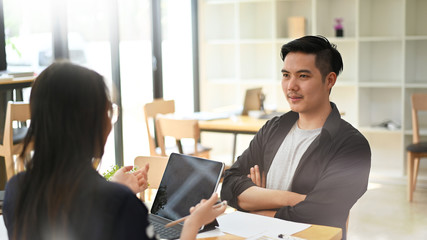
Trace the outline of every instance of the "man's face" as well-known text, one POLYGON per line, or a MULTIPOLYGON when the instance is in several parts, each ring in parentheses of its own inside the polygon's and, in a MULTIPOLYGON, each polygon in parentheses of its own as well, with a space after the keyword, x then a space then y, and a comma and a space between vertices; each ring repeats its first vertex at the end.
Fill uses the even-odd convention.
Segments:
POLYGON ((282 71, 282 88, 291 110, 303 114, 309 114, 307 115, 315 114, 322 109, 325 104, 329 105, 329 92, 336 80, 331 81, 331 74, 334 75, 334 72, 327 75, 325 81, 322 81, 322 76, 320 71, 315 64, 315 55, 298 52, 289 52, 284 59, 284 65, 282 71))

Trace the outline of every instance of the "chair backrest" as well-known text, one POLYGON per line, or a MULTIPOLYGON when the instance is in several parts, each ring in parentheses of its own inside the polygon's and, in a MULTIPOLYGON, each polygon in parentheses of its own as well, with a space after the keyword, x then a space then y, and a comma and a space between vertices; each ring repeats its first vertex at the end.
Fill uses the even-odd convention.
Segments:
POLYGON ((165 137, 170 137, 175 138, 180 153, 183 153, 182 147, 179 141, 185 138, 190 138, 194 139, 194 151, 193 155, 198 155, 198 149, 197 144, 200 137, 200 129, 198 124, 198 120, 190 119, 176 119, 164 117, 159 117, 156 119, 158 142, 159 140, 159 146, 161 149, 163 156, 167 156, 166 150, 165 137))
POLYGON ((157 115, 159 114, 163 114, 174 113, 175 111, 175 105, 174 100, 155 99, 153 102, 145 104, 144 107, 144 111, 145 119, 150 150, 150 155, 154 156, 159 155, 156 151, 157 142, 156 137, 156 125, 155 120, 157 115))
POLYGON ((411 96, 412 103, 412 119, 413 139, 413 143, 419 143, 420 139, 419 132, 419 127, 418 112, 421 111, 427 111, 427 93, 416 93, 411 96))
MULTIPOLYGON (((153 156, 139 156, 135 158, 134 162, 134 166, 138 167, 139 168, 143 168, 148 162, 149 166, 148 176, 148 182, 149 184, 147 189, 158 189, 165 169, 168 162, 169 157, 153 156)), ((140 193, 141 199, 144 199, 144 192, 140 193)))
MULTIPOLYGON (((13 122, 24 122, 31 119, 30 108, 29 104, 27 103, 8 102, 4 129, 3 144, 1 148, 1 153, 5 158, 6 170, 7 180, 15 174, 15 164, 13 160, 13 156, 21 153, 23 145, 22 141, 18 143, 14 144, 13 135, 13 122)), ((23 163, 22 161, 18 163, 18 169, 23 171, 23 163)))

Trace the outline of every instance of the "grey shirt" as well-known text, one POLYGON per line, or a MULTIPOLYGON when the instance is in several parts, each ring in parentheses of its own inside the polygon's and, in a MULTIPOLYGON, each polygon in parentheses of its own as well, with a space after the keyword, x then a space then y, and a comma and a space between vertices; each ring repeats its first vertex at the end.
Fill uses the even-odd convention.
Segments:
POLYGON ((310 130, 304 130, 299 128, 296 121, 294 125, 291 129, 288 134, 283 141, 276 154, 271 165, 267 178, 266 183, 266 187, 269 189, 286 190, 290 190, 293 177, 296 169, 299 163, 302 156, 313 141, 321 132, 321 128, 310 130))

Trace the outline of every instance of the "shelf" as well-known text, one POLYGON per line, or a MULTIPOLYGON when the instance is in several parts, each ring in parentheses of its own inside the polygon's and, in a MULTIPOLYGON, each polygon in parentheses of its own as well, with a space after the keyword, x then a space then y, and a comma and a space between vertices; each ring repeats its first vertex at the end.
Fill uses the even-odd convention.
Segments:
POLYGON ((424 91, 427 90, 427 82, 427 78, 425 81, 426 83, 409 83, 405 84, 406 89, 407 88, 426 88, 426 89, 424 89, 424 91))
POLYGON ((207 70, 207 79, 216 78, 237 78, 236 68, 236 64, 237 58, 233 53, 237 51, 237 48, 233 45, 208 45, 206 48, 206 63, 208 67, 207 70))
POLYGON ((406 42, 405 55, 405 79, 407 83, 427 84, 427 40, 411 40, 406 42))
MULTIPOLYGON (((427 0, 200 0, 200 9, 201 89, 201 110, 208 110, 214 107, 242 104, 245 90, 252 87, 262 87, 267 97, 265 104, 280 109, 289 109, 281 87, 281 70, 284 64, 279 55, 282 45, 295 39, 289 35, 289 17, 303 17, 305 21, 305 35, 323 35, 332 43, 336 45, 343 59, 344 68, 331 92, 330 98, 344 114, 343 118, 361 131, 367 138, 372 148, 372 171, 404 172, 406 145, 411 142, 411 94, 421 92, 427 93, 427 4, 427 0), (344 37, 336 37, 334 28, 335 18, 343 18, 344 37), (401 129, 391 130, 372 126, 390 120, 401 125, 401 129), (217 97, 216 91, 221 91, 221 99, 217 97)), ((423 115, 420 122, 423 129, 423 138, 427 140, 427 116, 423 115)), ((420 175, 427 176, 427 171, 420 171, 420 175)))
POLYGON ((402 10, 404 7, 402 0, 359 0, 359 32, 361 37, 397 37, 403 35, 404 23, 404 14, 402 10))
MULTIPOLYGON (((223 86, 230 85, 230 81, 231 81, 235 82, 232 84, 238 85, 243 88, 245 89, 262 87, 262 88, 271 86, 273 88, 281 87, 280 82, 278 81, 272 81, 266 84, 266 79, 252 79, 249 81, 244 81, 233 79, 211 79, 206 83, 210 86, 223 86)), ((246 92, 241 93, 244 95, 245 93, 246 92)), ((233 89, 236 90, 238 89, 233 89)))
POLYGON ((335 87, 355 87, 357 86, 357 82, 352 80, 343 79, 340 77, 339 76, 334 86, 335 87))
POLYGON ((426 36, 427 34, 427 27, 426 29, 425 24, 427 21, 427 1, 423 0, 406 0, 406 15, 405 13, 406 19, 406 35, 422 35, 426 36))
POLYGON ((208 82, 216 84, 224 84, 237 83, 237 78, 210 78, 209 77, 208 82))
POLYGON ((236 32, 237 24, 236 19, 234 16, 236 9, 235 4, 229 3, 221 2, 221 4, 207 4, 205 11, 203 11, 205 18, 203 25, 205 26, 205 37, 207 40, 214 39, 232 39, 236 38, 236 32))
POLYGON ((241 39, 237 42, 240 44, 274 44, 276 41, 275 40, 270 38, 271 39, 241 39))
POLYGON ((355 37, 349 37, 345 36, 343 37, 327 37, 330 42, 335 44, 344 43, 356 43, 357 41, 355 37))
POLYGON ((427 40, 427 35, 415 36, 407 35, 405 38, 405 40, 427 40))
POLYGON ((247 38, 245 39, 211 39, 207 41, 206 40, 206 44, 211 45, 221 45, 240 44, 274 44, 278 41, 277 40, 270 38, 269 39, 265 38, 255 39, 247 38))
POLYGON ((275 14, 276 18, 276 38, 289 38, 288 30, 289 32, 288 19, 289 17, 300 16, 305 18, 305 33, 308 35, 312 34, 312 15, 310 10, 312 7, 312 0, 301 0, 297 1, 276 1, 276 10, 275 14))
POLYGON ((401 134, 402 130, 398 129, 399 130, 390 130, 386 128, 376 127, 358 127, 359 131, 363 133, 370 133, 393 134, 401 134))
POLYGON ((359 48, 359 68, 360 66, 359 74, 361 82, 368 82, 384 80, 385 83, 398 83, 402 82, 403 72, 402 60, 403 58, 403 41, 386 41, 384 42, 361 42, 359 48))
MULTIPOLYGON (((424 129, 420 129, 420 135, 422 136, 426 136, 427 138, 427 130, 425 127, 424 129)), ((410 136, 412 136, 413 135, 412 130, 413 129, 408 129, 410 130, 405 130, 404 134, 410 136)))
POLYGON ((343 32, 345 37, 350 37, 354 38, 356 35, 356 12, 354 11, 356 7, 356 0, 319 0, 317 3, 316 25, 316 29, 317 33, 326 37, 332 40, 336 40, 339 38, 335 38, 335 31, 334 27, 336 23, 335 20, 337 18, 342 18, 343 32))
POLYGON ((398 124, 402 125, 402 107, 401 103, 403 99, 401 89, 397 88, 380 88, 376 89, 368 88, 363 88, 359 90, 359 126, 374 126, 383 122, 390 120, 398 124))
POLYGON ((372 36, 370 37, 361 37, 359 38, 360 42, 389 42, 402 41, 403 39, 403 37, 397 36, 372 36))
POLYGON ((228 45, 235 44, 238 42, 234 39, 210 39, 212 40, 208 40, 207 39, 206 44, 211 45, 228 45))
POLYGON ((357 109, 357 102, 353 99, 357 99, 357 90, 356 85, 352 86, 335 85, 332 89, 330 96, 330 100, 336 104, 339 111, 343 113, 342 118, 347 121, 354 126, 357 126, 358 119, 357 112, 354 110, 357 109))
POLYGON ((240 75, 243 80, 248 79, 259 78, 274 79, 276 75, 274 74, 273 69, 274 63, 273 65, 274 59, 271 57, 274 53, 274 44, 241 44, 239 50, 240 48, 240 75))
POLYGON ((276 41, 277 43, 282 44, 282 45, 291 41, 295 39, 291 38, 285 38, 281 37, 283 38, 277 38, 276 41))
POLYGON ((203 111, 208 111, 226 106, 233 105, 229 103, 238 102, 243 103, 243 98, 240 98, 238 89, 229 87, 229 83, 220 84, 216 83, 206 82, 203 84, 205 85, 201 90, 201 95, 204 98, 201 98, 201 103, 203 106, 203 111), (220 92, 221 96, 218 95, 218 92, 220 92))
POLYGON ((336 42, 332 40, 329 40, 333 43, 336 44, 337 49, 341 54, 344 63, 344 67, 342 72, 338 77, 339 81, 341 79, 347 79, 356 80, 357 72, 357 60, 354 56, 358 55, 357 54, 356 42, 352 41, 340 41, 336 42))
POLYGON ((205 0, 206 4, 208 5, 223 4, 230 4, 230 0, 205 0))
POLYGON ((371 172, 375 172, 377 177, 379 175, 386 177, 389 174, 394 174, 398 172, 404 173, 405 159, 406 155, 406 151, 404 147, 404 141, 401 135, 401 132, 385 131, 377 131, 379 132, 372 131, 374 132, 362 132, 367 139, 370 144, 371 150, 371 172))
POLYGON ((254 84, 264 86, 272 84, 278 84, 280 83, 280 79, 268 78, 245 78, 247 79, 242 79, 237 83, 242 84, 254 84))
POLYGON ((273 6, 271 1, 256 1, 252 2, 241 2, 239 5, 239 12, 240 10, 239 19, 239 33, 239 37, 243 39, 247 38, 256 39, 273 38, 273 25, 270 23, 274 20, 272 18, 273 6))
POLYGON ((382 79, 384 80, 381 80, 373 82, 360 82, 359 85, 362 88, 401 88, 402 86, 402 84, 397 82, 391 82, 387 83, 387 79, 382 79))

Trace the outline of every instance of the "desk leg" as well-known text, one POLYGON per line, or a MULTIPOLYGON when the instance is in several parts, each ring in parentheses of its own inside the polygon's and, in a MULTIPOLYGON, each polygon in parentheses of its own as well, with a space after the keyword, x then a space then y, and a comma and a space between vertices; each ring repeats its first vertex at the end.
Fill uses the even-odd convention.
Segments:
MULTIPOLYGON (((11 93, 11 92, 7 90, 5 91, 0 91, 0 140, 2 145, 3 143, 3 138, 4 130, 5 118, 7 106, 8 99, 10 99, 11 93)), ((4 190, 5 189, 6 179, 6 172, 5 161, 3 156, 0 156, 0 190, 4 190)))
POLYGON ((15 96, 14 101, 23 101, 23 89, 21 88, 17 89, 15 91, 15 96))
POLYGON ((233 142, 233 146, 232 159, 232 163, 233 165, 235 161, 236 149, 237 137, 237 133, 233 133, 233 138, 234 136, 233 142))

